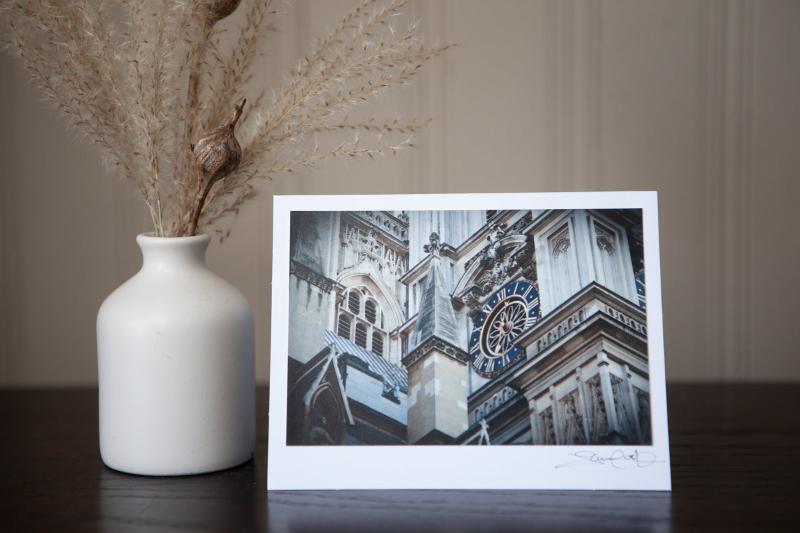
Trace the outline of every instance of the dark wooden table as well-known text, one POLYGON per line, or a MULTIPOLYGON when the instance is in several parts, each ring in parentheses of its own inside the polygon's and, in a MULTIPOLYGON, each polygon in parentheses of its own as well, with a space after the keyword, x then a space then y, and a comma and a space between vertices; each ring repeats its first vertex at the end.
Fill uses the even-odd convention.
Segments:
POLYGON ((266 393, 260 389, 257 454, 254 462, 225 472, 182 478, 148 478, 121 474, 102 466, 97 449, 97 402, 95 390, 0 391, 0 531, 109 530, 113 531, 170 530, 242 531, 246 530, 307 531, 507 531, 564 530, 653 531, 683 530, 724 531, 744 529, 800 531, 800 386, 674 385, 669 387, 670 434, 674 489, 672 493, 483 491, 357 491, 266 494, 266 393))

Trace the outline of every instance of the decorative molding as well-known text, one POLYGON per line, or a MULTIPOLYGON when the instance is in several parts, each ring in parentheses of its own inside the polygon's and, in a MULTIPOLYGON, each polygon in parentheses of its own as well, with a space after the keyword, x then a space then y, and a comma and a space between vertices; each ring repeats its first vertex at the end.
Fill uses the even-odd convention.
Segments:
POLYGON ((577 388, 564 395, 558 400, 559 404, 559 409, 563 414, 563 422, 564 427, 563 431, 565 438, 565 444, 580 445, 589 443, 589 437, 585 432, 585 423, 583 410, 580 406, 579 392, 577 388))
POLYGON ((594 227, 596 235, 596 244, 599 250, 613 255, 615 248, 614 243, 616 239, 616 235, 614 234, 602 225, 595 221, 594 223, 594 227))
POLYGON ((521 346, 525 346, 529 359, 545 351, 598 314, 602 314, 623 326, 629 331, 635 333, 641 338, 647 339, 646 312, 627 300, 623 300, 598 284, 593 283, 548 315, 533 328, 522 334, 515 342, 521 346))
POLYGON ((487 237, 489 244, 465 264, 465 275, 456 287, 454 299, 456 303, 466 305, 469 309, 471 314, 476 312, 481 308, 483 300, 514 277, 518 273, 535 283, 536 267, 533 255, 533 245, 526 235, 517 233, 518 229, 526 224, 514 224, 511 229, 504 224, 495 224, 487 237))
POLYGON ((391 236, 398 241, 408 245, 408 217, 403 212, 400 216, 396 216, 386 211, 354 211, 353 214, 362 220, 379 230, 391 236))
POLYGON ((609 433, 608 419, 605 402, 603 398, 601 382, 599 374, 595 374, 593 377, 586 381, 586 385, 589 392, 589 404, 592 410, 588 416, 592 434, 603 438, 609 433))
POLYGON ((295 260, 291 260, 290 265, 290 275, 293 275, 319 288, 324 292, 330 292, 339 287, 338 283, 295 260))
POLYGON ((344 257, 343 264, 344 268, 353 268, 364 262, 373 264, 377 270, 386 281, 393 281, 406 273, 408 266, 406 250, 398 250, 387 244, 384 238, 386 234, 369 226, 365 228, 360 225, 352 224, 347 220, 342 224, 341 237, 341 243, 349 254, 344 257))
POLYGON ((500 408, 508 403, 519 395, 518 391, 508 386, 504 386, 500 390, 496 391, 489 397, 484 400, 480 401, 478 406, 470 412, 470 424, 474 423, 484 418, 489 416, 500 408))
POLYGON ((540 419, 538 425, 541 429, 541 433, 538 444, 553 445, 557 444, 557 441, 553 414, 554 410, 552 405, 544 409, 539 414, 540 419))
MULTIPOLYGON (((484 248, 464 263, 465 272, 474 262, 483 258, 489 253, 489 249, 493 246, 493 241, 496 242, 503 237, 507 235, 524 235, 527 228, 533 221, 533 217, 532 212, 528 211, 510 226, 505 223, 497 223, 495 222, 490 224, 490 231, 486 238, 490 242, 484 248)), ((491 218, 497 218, 501 212, 498 211, 496 215, 491 218)))
POLYGON ((563 254, 567 253, 571 244, 568 226, 565 224, 554 236, 549 237, 550 245, 550 251, 553 257, 556 258, 563 254))
POLYGON ((402 361, 403 365, 408 369, 423 358, 430 352, 435 350, 453 359, 466 365, 469 360, 468 354, 463 350, 437 337, 433 336, 424 341, 410 352, 402 361))

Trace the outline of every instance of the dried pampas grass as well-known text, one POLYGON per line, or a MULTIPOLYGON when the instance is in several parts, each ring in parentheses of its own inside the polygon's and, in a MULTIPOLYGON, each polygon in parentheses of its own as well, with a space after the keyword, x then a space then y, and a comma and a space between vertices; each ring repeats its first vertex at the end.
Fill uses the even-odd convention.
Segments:
POLYGON ((448 47, 425 45, 413 22, 402 28, 397 25, 405 0, 362 0, 313 46, 284 83, 267 97, 265 91, 248 96, 245 108, 236 107, 258 66, 260 46, 276 13, 270 0, 155 0, 137 3, 120 0, 7 0, 1 5, 5 43, 18 54, 34 81, 80 132, 104 150, 110 166, 139 189, 149 210, 157 236, 190 236, 199 228, 209 231, 255 196, 254 180, 275 178, 332 158, 371 158, 413 147, 413 137, 427 122, 388 120, 350 121, 347 117, 352 109, 363 106, 388 89, 409 83, 424 65, 448 47), (219 41, 220 31, 235 32, 234 46, 226 53, 219 41), (229 14, 245 10, 237 27, 228 27, 229 14), (208 173, 208 161, 221 161, 218 172, 208 173))

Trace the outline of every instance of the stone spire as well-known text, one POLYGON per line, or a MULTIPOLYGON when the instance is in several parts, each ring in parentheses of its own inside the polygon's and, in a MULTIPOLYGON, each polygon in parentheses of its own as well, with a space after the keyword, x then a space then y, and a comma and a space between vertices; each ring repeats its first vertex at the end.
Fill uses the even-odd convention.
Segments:
POLYGON ((417 321, 410 350, 414 349, 432 337, 435 337, 456 347, 461 346, 458 337, 455 315, 450 297, 441 269, 440 251, 441 247, 438 234, 432 233, 430 237, 430 244, 425 246, 425 251, 431 255, 431 261, 419 308, 417 321))
POLYGON ((467 399, 467 367, 468 355, 460 346, 457 324, 454 311, 441 268, 440 250, 441 244, 437 233, 430 235, 430 244, 425 247, 425 252, 431 255, 428 273, 423 291, 416 324, 410 344, 410 349, 403 362, 408 372, 409 390, 407 424, 407 441, 411 444, 450 444, 468 428, 467 399))

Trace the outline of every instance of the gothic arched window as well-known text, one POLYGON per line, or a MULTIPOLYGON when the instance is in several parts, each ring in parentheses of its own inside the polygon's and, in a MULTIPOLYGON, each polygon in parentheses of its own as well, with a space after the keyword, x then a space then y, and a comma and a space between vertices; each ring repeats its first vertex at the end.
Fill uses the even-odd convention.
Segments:
POLYGON ((355 290, 351 290, 348 295, 348 307, 351 312, 356 315, 360 313, 360 294, 355 290))
POLYGON ((377 319, 377 306, 374 300, 370 300, 365 301, 365 317, 371 324, 375 324, 377 319))
POLYGON ((337 334, 342 337, 346 338, 350 338, 351 332, 351 326, 352 318, 345 313, 340 313, 338 318, 337 329, 337 334))
POLYGON ((371 351, 379 355, 383 355, 383 349, 384 341, 383 334, 374 329, 372 337, 372 349, 371 351))
POLYGON ((359 346, 363 348, 367 348, 367 325, 363 322, 357 322, 355 330, 355 343, 359 346))
POLYGON ((346 291, 339 305, 336 320, 336 334, 353 342, 358 346, 371 351, 377 355, 386 356, 386 351, 388 338, 387 333, 383 328, 383 317, 380 305, 366 287, 353 287, 346 291))

